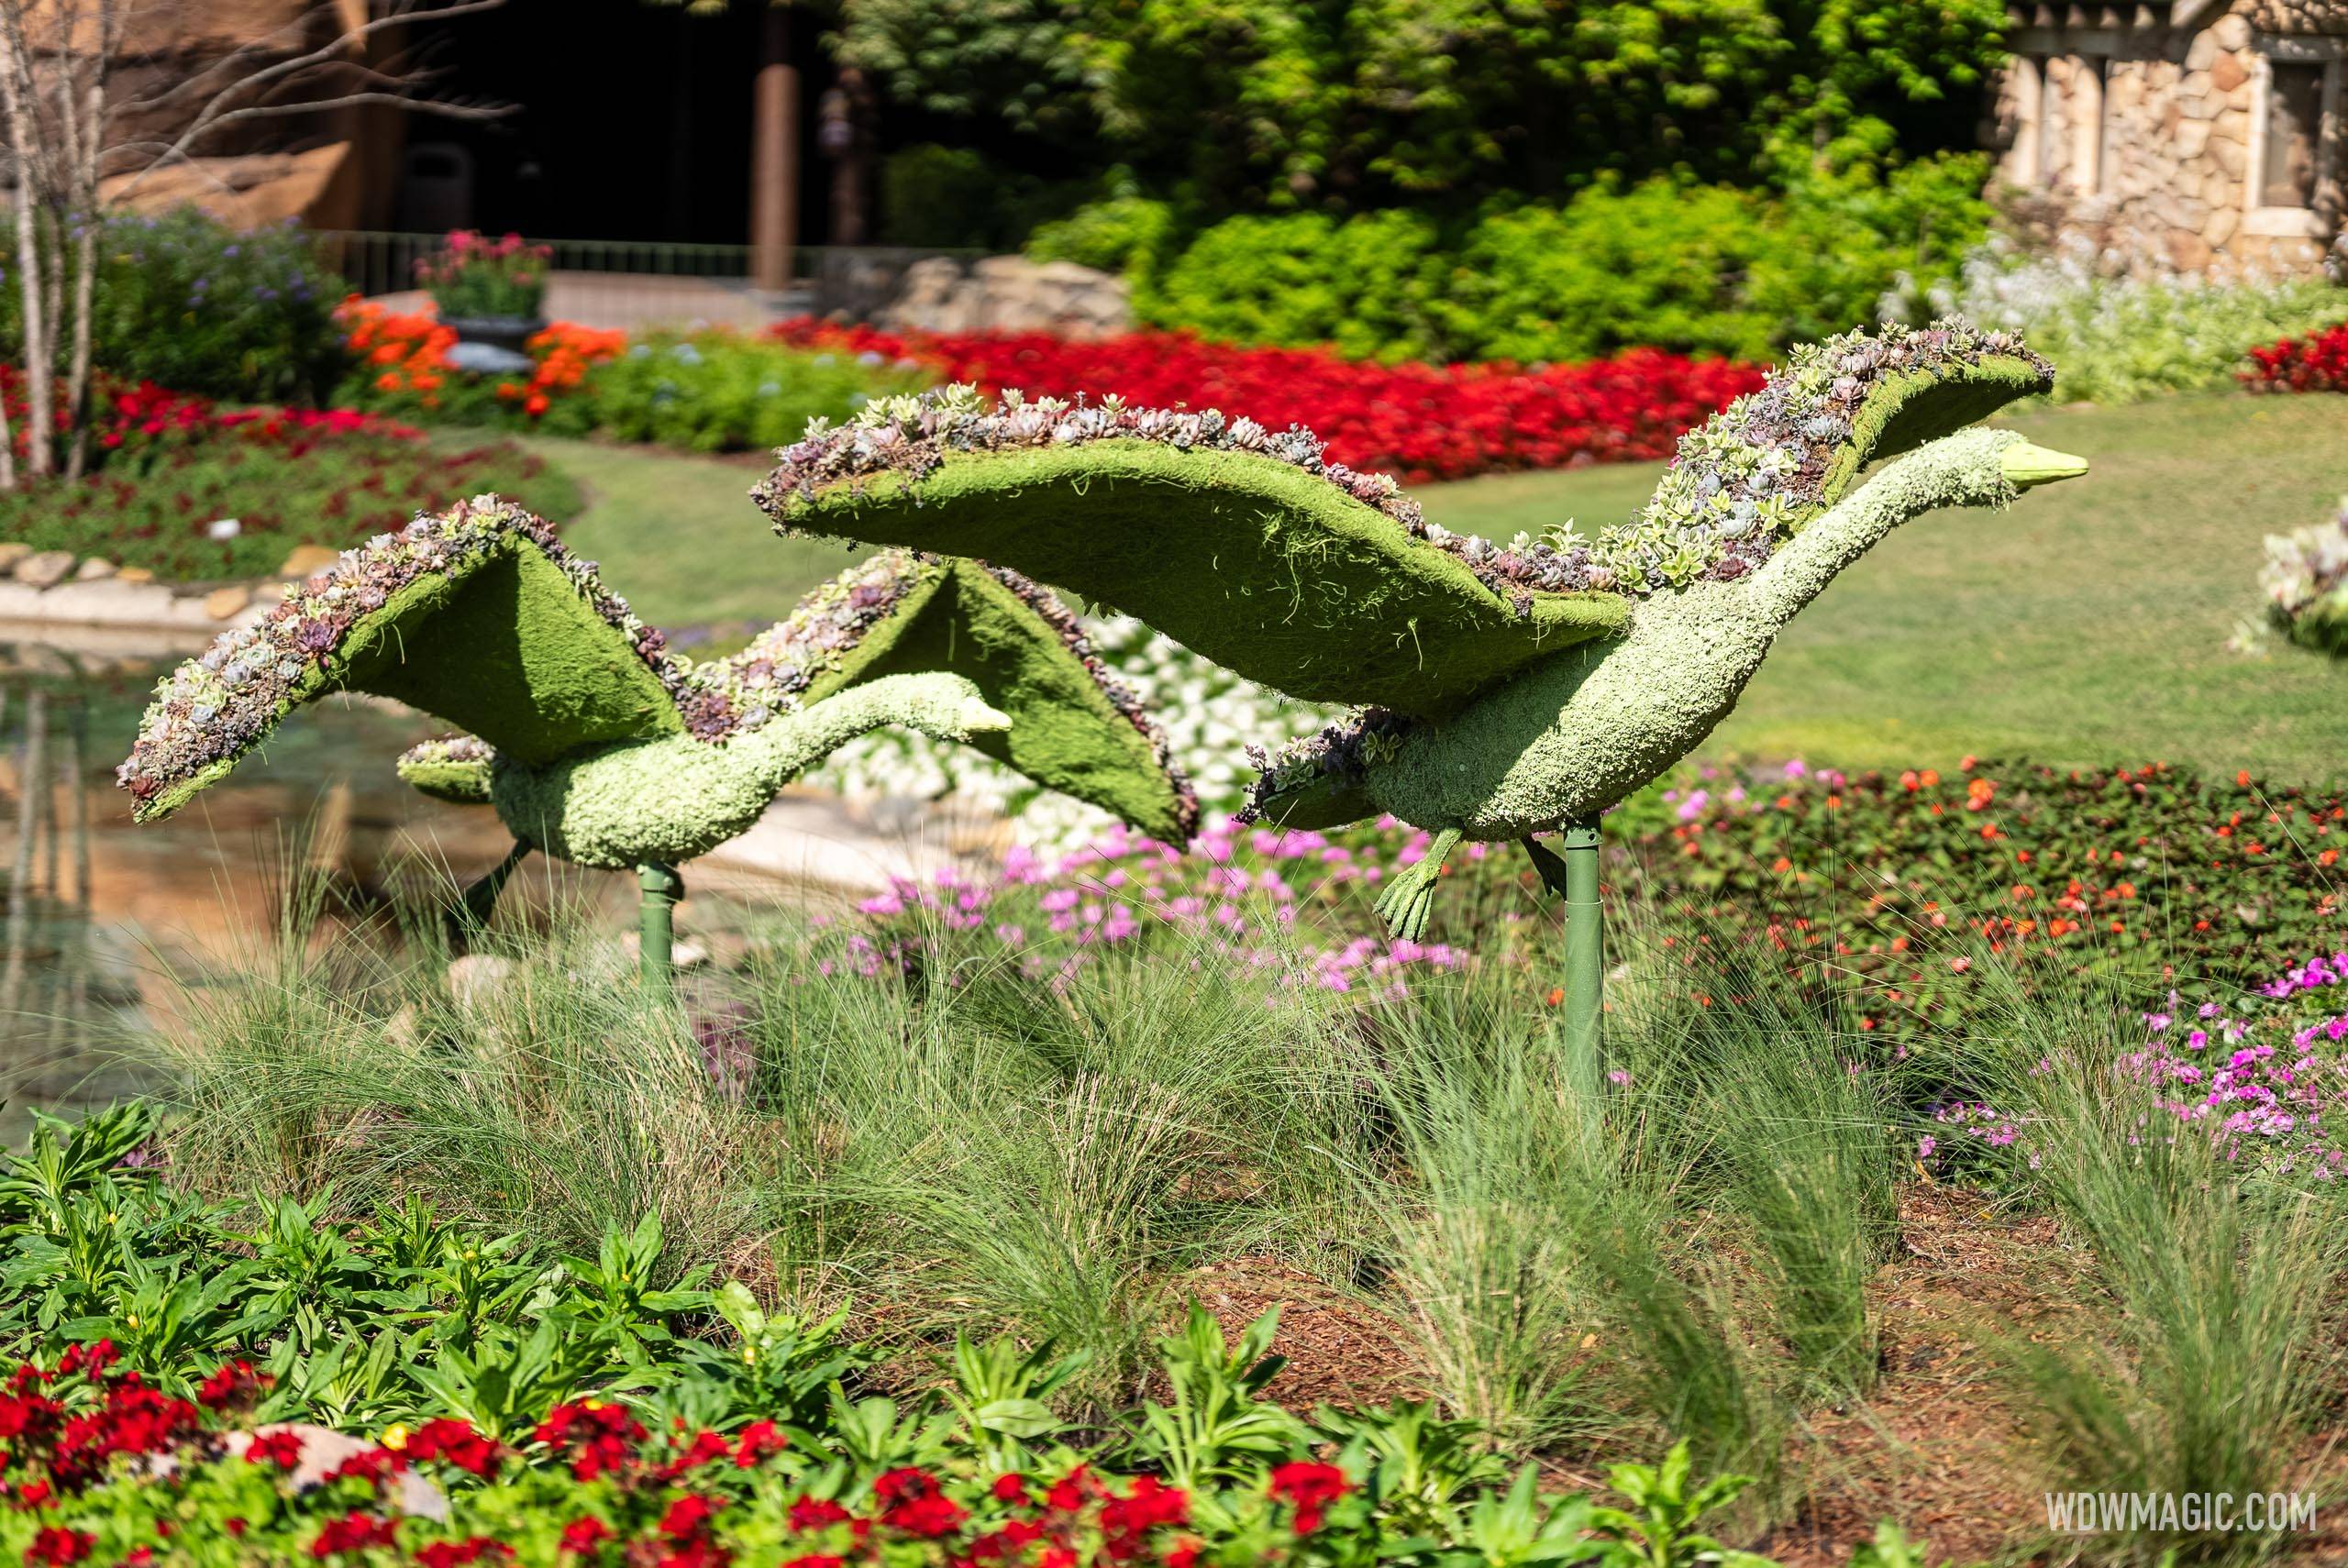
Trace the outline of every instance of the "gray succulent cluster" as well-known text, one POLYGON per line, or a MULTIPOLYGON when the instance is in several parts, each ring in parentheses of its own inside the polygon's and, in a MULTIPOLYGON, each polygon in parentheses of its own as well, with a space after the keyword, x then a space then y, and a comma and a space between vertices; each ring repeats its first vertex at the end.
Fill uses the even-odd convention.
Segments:
POLYGON ((358 623, 426 576, 460 571, 515 537, 526 538, 565 575, 597 614, 619 630, 664 686, 681 697, 686 689, 687 668, 666 653, 664 635, 637 619, 623 599, 602 587, 594 563, 570 553, 548 524, 499 497, 484 494, 437 514, 422 513, 401 533, 380 535, 296 587, 257 623, 221 635, 205 653, 160 682, 131 753, 117 770, 117 783, 141 802, 208 766, 236 756, 276 724, 358 623))
POLYGON ((1895 325, 1876 335, 1855 332, 1798 348, 1765 384, 1685 436, 1653 496, 1636 518, 1601 533, 1589 553, 1580 586, 1641 594, 1670 590, 1700 580, 1734 580, 1760 566, 1822 502, 1822 488, 1869 395, 1894 379, 1939 376, 1990 355, 2017 357, 2032 363, 2051 390, 2054 369, 2010 332, 1985 332, 1952 317, 1918 331, 1895 325))

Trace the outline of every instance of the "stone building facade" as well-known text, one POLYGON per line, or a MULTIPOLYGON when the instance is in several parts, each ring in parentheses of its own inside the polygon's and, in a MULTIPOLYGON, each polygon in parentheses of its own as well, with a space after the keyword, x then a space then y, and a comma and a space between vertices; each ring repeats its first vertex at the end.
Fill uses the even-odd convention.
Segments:
POLYGON ((2348 0, 2133 0, 2123 4, 2020 4, 2010 8, 2011 61, 1996 91, 1993 138, 2002 180, 2049 212, 2059 227, 2088 233, 2140 265, 2197 271, 2239 268, 2301 271, 2318 266, 2341 230, 2348 154, 2342 116, 2343 57, 2348 57, 2348 0))

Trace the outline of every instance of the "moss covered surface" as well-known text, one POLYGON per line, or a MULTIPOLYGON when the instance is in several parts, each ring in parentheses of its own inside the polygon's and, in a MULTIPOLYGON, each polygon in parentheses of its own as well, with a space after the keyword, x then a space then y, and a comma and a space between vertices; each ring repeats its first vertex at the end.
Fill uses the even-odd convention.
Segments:
POLYGON ((1554 651, 1622 625, 1630 603, 1615 594, 1533 594, 1526 614, 1484 585, 1458 558, 1414 540, 1397 523, 1319 478, 1271 458, 1236 452, 1193 453, 1132 440, 1064 450, 950 454, 922 480, 883 473, 858 486, 837 486, 793 507, 792 526, 997 560, 1128 612, 1227 668, 1306 700, 1374 703, 1420 714, 1445 712, 1481 687, 1554 651))
POLYGON ((935 562, 930 577, 874 628, 839 670, 810 689, 811 702, 887 676, 944 670, 970 679, 987 702, 1011 718, 1009 730, 975 734, 967 743, 1046 788, 1100 807, 1150 836, 1185 844, 1195 831, 1198 804, 1144 713, 1120 704, 1102 685, 1102 676, 1015 587, 966 558, 935 562))

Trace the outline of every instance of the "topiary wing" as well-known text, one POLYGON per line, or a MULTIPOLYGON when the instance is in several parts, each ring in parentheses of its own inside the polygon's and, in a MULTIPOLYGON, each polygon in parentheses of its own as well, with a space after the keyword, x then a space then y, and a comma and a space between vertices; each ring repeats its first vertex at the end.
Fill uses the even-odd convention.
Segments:
POLYGON ((745 713, 814 704, 889 676, 946 672, 968 678, 990 706, 1011 717, 1008 730, 975 734, 964 741, 1043 786, 1102 808, 1142 832, 1175 844, 1186 843, 1196 828, 1197 800, 1146 712, 1091 652, 1080 624, 1049 593, 1015 574, 975 561, 884 551, 810 593, 792 616, 728 659, 697 669, 692 676, 745 713))
POLYGON ((944 448, 924 466, 802 483, 788 464, 755 493, 781 526, 992 559, 1124 610, 1234 671, 1307 701, 1377 703, 1414 713, 1435 714, 1550 651, 1619 628, 1627 612, 1621 596, 1597 593, 1495 592, 1459 555, 1439 548, 1324 473, 1255 452, 1179 447, 1157 440, 1105 438, 1078 444, 989 449, 944 448))
POLYGON ((133 794, 138 821, 163 817, 227 772, 298 706, 331 692, 349 690, 393 698, 460 726, 512 759, 537 766, 604 743, 681 733, 683 670, 663 653, 661 635, 643 626, 538 518, 488 496, 373 540, 291 591, 260 623, 227 634, 161 682, 118 779, 133 794))

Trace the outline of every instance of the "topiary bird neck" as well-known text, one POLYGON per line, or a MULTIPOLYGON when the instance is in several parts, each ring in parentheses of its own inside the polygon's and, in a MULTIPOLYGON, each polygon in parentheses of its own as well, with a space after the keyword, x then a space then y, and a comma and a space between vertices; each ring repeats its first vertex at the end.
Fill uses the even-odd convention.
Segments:
POLYGON ((1742 583, 1698 590, 1738 595, 1752 606, 1759 626, 1773 634, 1822 593, 1833 579, 1904 523, 1937 509, 1971 506, 2003 507, 2027 488, 2086 472, 2085 460, 2041 448, 2011 431, 1971 430, 1934 441, 1889 464, 1854 493, 1805 525, 1763 567, 1742 583))

